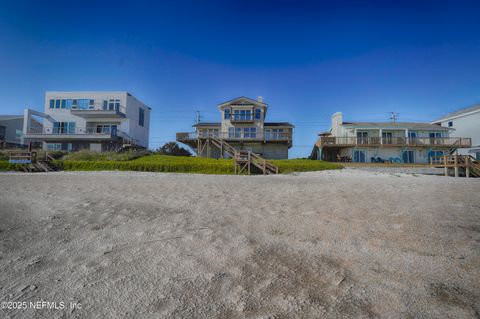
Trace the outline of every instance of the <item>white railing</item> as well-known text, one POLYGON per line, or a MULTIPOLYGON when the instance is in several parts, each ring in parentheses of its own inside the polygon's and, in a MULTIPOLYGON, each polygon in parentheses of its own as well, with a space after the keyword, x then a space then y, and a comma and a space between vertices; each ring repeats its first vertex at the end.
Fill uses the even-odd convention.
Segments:
POLYGON ((27 135, 105 135, 116 136, 121 132, 117 129, 113 128, 108 128, 98 129, 94 127, 86 127, 64 128, 59 128, 48 127, 44 128, 30 128, 27 135))

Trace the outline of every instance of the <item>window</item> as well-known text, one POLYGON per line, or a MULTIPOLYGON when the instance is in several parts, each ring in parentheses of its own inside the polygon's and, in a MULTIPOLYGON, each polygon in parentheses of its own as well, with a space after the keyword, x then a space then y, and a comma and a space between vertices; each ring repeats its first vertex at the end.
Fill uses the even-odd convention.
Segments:
POLYGON ((108 100, 104 100, 103 103, 103 110, 108 110, 108 100))
POLYGON ((144 112, 143 108, 139 108, 139 119, 138 123, 140 126, 144 126, 144 112))
POLYGON ((61 101, 61 108, 64 109, 66 108, 66 101, 67 100, 63 99, 61 101))
POLYGON ((47 150, 52 151, 62 150, 62 144, 60 143, 48 143, 47 146, 47 150))
POLYGON ((117 129, 117 125, 115 124, 100 124, 96 126, 96 133, 101 134, 109 134, 116 135, 117 129))
POLYGON ((448 127, 452 127, 453 125, 453 121, 449 121, 448 123, 448 127))
POLYGON ((403 152, 403 162, 406 163, 414 163, 415 161, 415 151, 411 150, 407 150, 403 152))
POLYGON ((229 109, 225 109, 224 112, 224 119, 230 120, 231 116, 231 110, 229 109))
POLYGON ((77 108, 77 101, 78 103, 77 99, 73 99, 72 102, 72 108, 77 108))
POLYGON ((89 102, 89 108, 92 109, 94 108, 94 99, 90 99, 89 102))
POLYGON ((61 100, 57 100, 59 99, 55 100, 55 108, 57 109, 61 108, 60 107, 61 100))
POLYGON ((23 134, 22 130, 17 129, 16 128, 15 133, 16 138, 21 138, 22 134, 23 134))
POLYGON ((67 99, 66 102, 66 109, 71 109, 73 104, 73 100, 71 99, 67 99))
POLYGON ((239 128, 229 127, 229 138, 241 138, 241 128, 239 128))
POLYGON ((367 144, 368 142, 368 132, 357 132, 357 144, 367 144))
POLYGON ((53 126, 53 133, 56 134, 74 134, 76 133, 75 126, 76 123, 74 122, 55 122, 53 126))
POLYGON ((79 105, 77 105, 79 109, 85 110, 89 108, 89 99, 77 99, 77 104, 79 105))
POLYGON ((54 99, 50 99, 50 106, 49 104, 50 109, 53 109, 55 105, 55 100, 54 99))
POLYGON ((253 119, 251 110, 235 110, 234 113, 234 120, 237 121, 246 121, 251 120, 253 119))
POLYGON ((256 128, 254 127, 250 128, 244 128, 244 136, 242 137, 247 138, 256 138, 256 128))
POLYGON ((354 150, 353 153, 353 162, 357 162, 364 163, 366 160, 366 151, 364 150, 354 150))
POLYGON ((260 120, 261 118, 261 109, 257 108, 256 110, 255 108, 255 119, 260 120))

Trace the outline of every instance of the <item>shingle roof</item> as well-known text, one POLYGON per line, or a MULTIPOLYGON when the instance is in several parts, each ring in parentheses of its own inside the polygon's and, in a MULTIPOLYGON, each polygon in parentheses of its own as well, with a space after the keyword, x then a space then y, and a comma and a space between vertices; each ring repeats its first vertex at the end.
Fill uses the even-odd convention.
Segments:
POLYGON ((422 129, 427 130, 449 130, 449 128, 440 126, 435 124, 426 123, 412 122, 395 122, 397 123, 389 122, 343 122, 343 125, 361 127, 381 127, 404 128, 422 129))
POLYGON ((217 126, 221 126, 221 123, 219 122, 203 122, 193 125, 193 127, 199 127, 206 126, 204 127, 217 126))
POLYGON ((441 117, 434 121, 432 122, 440 122, 441 120, 449 118, 454 117, 468 113, 475 111, 480 110, 480 104, 477 104, 472 106, 460 109, 456 111, 449 113, 444 116, 441 117))
POLYGON ((265 121, 264 126, 289 126, 294 127, 294 125, 290 123, 286 122, 266 122, 265 121))

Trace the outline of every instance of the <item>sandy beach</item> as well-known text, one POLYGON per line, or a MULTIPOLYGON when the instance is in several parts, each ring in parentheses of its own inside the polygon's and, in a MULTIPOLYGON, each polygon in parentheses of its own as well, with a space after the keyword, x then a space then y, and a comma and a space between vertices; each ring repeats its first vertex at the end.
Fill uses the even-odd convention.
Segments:
POLYGON ((40 301, 72 303, 82 307, 59 309, 0 309, 0 318, 371 318, 480 318, 480 179, 471 179, 346 169, 339 171, 330 171, 270 176, 228 176, 119 172, 63 172, 43 174, 0 173, 0 302, 33 302, 40 301))

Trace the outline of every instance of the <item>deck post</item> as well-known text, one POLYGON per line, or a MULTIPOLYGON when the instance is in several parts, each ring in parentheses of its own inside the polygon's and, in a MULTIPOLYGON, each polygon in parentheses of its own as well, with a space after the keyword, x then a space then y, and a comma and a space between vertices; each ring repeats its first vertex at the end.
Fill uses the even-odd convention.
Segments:
POLYGON ((458 155, 455 154, 454 157, 454 165, 455 177, 459 177, 459 173, 458 160, 458 155))
POLYGON ((443 163, 445 172, 445 176, 448 176, 448 170, 447 161, 447 157, 445 154, 443 157, 443 163))
POLYGON ((469 155, 465 156, 465 163, 466 167, 465 168, 466 178, 469 178, 470 176, 470 160, 471 160, 469 156, 467 156, 469 155))

